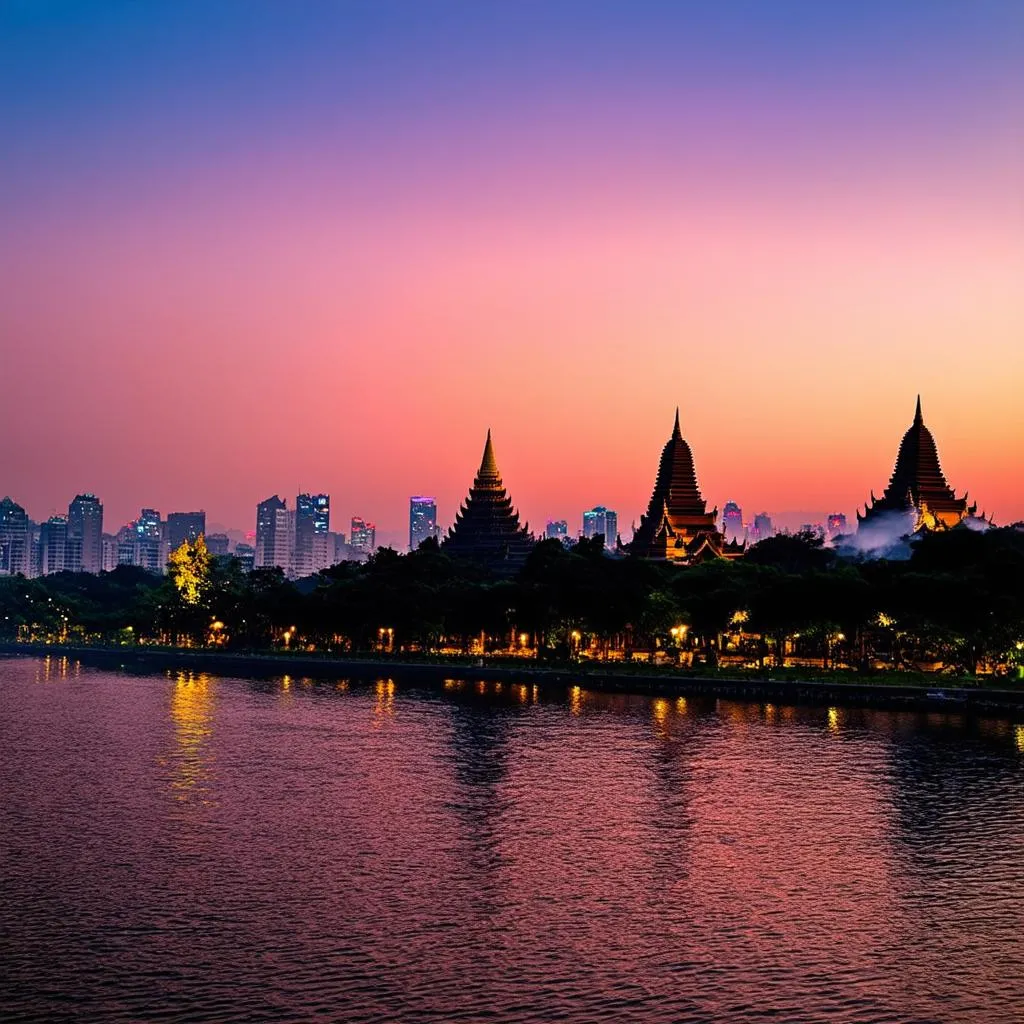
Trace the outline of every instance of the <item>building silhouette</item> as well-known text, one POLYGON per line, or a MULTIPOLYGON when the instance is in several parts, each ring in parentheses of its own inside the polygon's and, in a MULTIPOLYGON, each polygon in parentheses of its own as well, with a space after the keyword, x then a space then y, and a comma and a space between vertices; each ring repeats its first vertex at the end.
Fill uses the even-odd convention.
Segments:
POLYGON ((843 535, 847 532, 847 519, 844 513, 832 513, 827 516, 826 527, 828 537, 832 538, 843 535))
POLYGON ((881 528, 888 530, 900 529, 904 535, 920 531, 948 529, 977 514, 977 504, 968 504, 967 493, 958 498, 943 476, 934 437, 923 421, 920 396, 918 396, 913 422, 902 438, 891 478, 881 498, 875 498, 873 492, 863 514, 857 510, 858 532, 881 528))
POLYGON ((350 522, 349 548, 357 554, 370 555, 375 549, 375 524, 367 521, 360 517, 353 517, 350 522))
POLYGON ((295 533, 291 574, 299 578, 310 576, 327 568, 333 564, 334 549, 330 531, 330 495, 302 493, 297 495, 295 503, 295 533))
POLYGON ((293 524, 285 501, 275 494, 257 505, 256 530, 256 540, 254 554, 254 568, 264 568, 279 567, 287 572, 291 567, 293 536, 293 524))
POLYGON ((68 517, 68 550, 64 561, 69 569, 99 574, 103 568, 103 507, 98 498, 90 493, 76 495, 69 506, 68 517))
POLYGON ((698 487, 691 449, 681 435, 678 408, 672 433, 663 449, 654 488, 646 514, 642 518, 630 546, 631 552, 639 557, 669 561, 682 565, 687 565, 715 557, 739 557, 745 546, 733 542, 728 544, 717 526, 717 509, 708 512, 698 487))
POLYGON ((771 518, 767 512, 762 512, 755 515, 752 526, 750 530, 750 540, 754 543, 774 536, 774 527, 771 518))
POLYGON ((204 511, 196 512, 174 512, 168 513, 166 523, 167 546, 169 551, 176 551, 186 540, 194 544, 200 535, 205 536, 206 530, 206 516, 204 511))
POLYGON ((545 537, 548 539, 556 539, 565 542, 568 536, 568 525, 566 520, 561 520, 557 521, 548 521, 545 528, 545 537))
POLYGON ((583 537, 589 539, 595 536, 600 536, 604 538, 605 547, 614 550, 616 546, 618 533, 617 526, 617 513, 602 506, 597 506, 592 509, 584 512, 582 517, 583 537))
POLYGON ((435 498, 428 496, 412 496, 410 500, 409 529, 409 551, 415 551, 424 540, 437 537, 437 512, 435 498))
POLYGON ((68 536, 68 517, 56 514, 40 525, 39 551, 39 575, 47 575, 65 571, 68 536))
POLYGON ((486 566, 498 575, 513 576, 523 564, 535 543, 527 528, 520 526, 519 517, 504 487, 495 457, 490 431, 488 431, 481 463, 466 500, 462 504, 443 544, 444 549, 453 556, 472 560, 486 566))
POLYGON ((745 533, 743 523, 742 509, 736 502, 730 501, 724 505, 722 517, 722 531, 726 541, 739 542, 745 540, 745 533))

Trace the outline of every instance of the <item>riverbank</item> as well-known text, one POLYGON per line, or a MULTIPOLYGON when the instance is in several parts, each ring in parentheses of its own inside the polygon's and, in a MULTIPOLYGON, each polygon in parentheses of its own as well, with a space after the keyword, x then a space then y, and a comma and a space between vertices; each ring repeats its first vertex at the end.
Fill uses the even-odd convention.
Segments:
POLYGON ((598 663, 546 667, 530 663, 415 662, 380 658, 356 658, 293 653, 245 653, 153 647, 99 647, 36 643, 32 644, 0 644, 0 656, 69 657, 88 665, 132 671, 197 671, 234 676, 270 676, 287 674, 314 678, 344 676, 394 676, 425 684, 439 684, 448 679, 527 682, 554 691, 578 686, 595 691, 664 696, 699 695, 770 702, 913 707, 932 709, 982 709, 1024 714, 1024 689, 966 686, 943 686, 939 681, 900 683, 879 680, 855 682, 743 676, 700 676, 662 669, 639 671, 604 666, 598 663))

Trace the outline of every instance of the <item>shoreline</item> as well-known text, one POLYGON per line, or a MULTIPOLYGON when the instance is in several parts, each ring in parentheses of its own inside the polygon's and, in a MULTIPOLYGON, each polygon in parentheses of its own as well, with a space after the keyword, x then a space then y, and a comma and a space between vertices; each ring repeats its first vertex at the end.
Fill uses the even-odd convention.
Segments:
POLYGON ((566 666, 502 665, 402 661, 379 658, 330 657, 305 654, 265 653, 231 653, 223 651, 136 647, 97 647, 38 643, 29 644, 5 643, 0 644, 0 656, 47 657, 72 657, 85 664, 124 669, 208 671, 223 676, 292 674, 314 678, 341 675, 393 675, 425 683, 439 684, 451 678, 490 681, 524 681, 563 691, 578 686, 591 691, 656 696, 706 696, 758 701, 882 706, 934 710, 977 710, 1024 713, 1024 690, 913 683, 883 683, 759 678, 694 676, 662 671, 624 672, 566 666))

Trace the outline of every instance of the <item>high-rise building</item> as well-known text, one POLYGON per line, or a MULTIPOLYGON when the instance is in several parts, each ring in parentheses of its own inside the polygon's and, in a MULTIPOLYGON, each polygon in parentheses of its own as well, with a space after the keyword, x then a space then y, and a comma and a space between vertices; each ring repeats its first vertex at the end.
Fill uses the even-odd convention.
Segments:
POLYGON ((250 572, 254 569, 255 555, 255 549, 253 545, 241 542, 235 545, 234 556, 239 562, 244 572, 250 572))
POLYGON ((742 542, 744 538, 743 520, 741 507, 735 502, 729 501, 724 506, 722 520, 722 530, 727 542, 742 542))
POLYGON ((774 530, 772 520, 766 511, 756 514, 750 532, 750 538, 752 542, 756 543, 774 536, 774 530))
POLYGON ((103 533, 101 539, 101 571, 106 572, 111 571, 116 568, 119 563, 118 556, 118 541, 116 535, 103 533))
POLYGON ((616 545, 617 533, 617 513, 602 506, 597 506, 583 513, 583 536, 588 539, 599 535, 604 538, 605 548, 614 549, 616 545))
POLYGON ((827 533, 829 538, 834 538, 847 533, 847 520, 845 514, 841 513, 833 513, 828 515, 827 520, 827 533))
POLYGON ((293 535, 289 531, 290 519, 285 501, 275 495, 257 505, 256 539, 254 561, 254 568, 282 567, 287 573, 291 566, 292 544, 293 535))
POLYGON ((375 550, 375 524, 354 516, 351 520, 349 545, 352 550, 359 553, 370 554, 375 550))
POLYGON ((330 536, 330 495, 302 493, 296 497, 294 554, 292 574, 299 578, 310 576, 327 568, 333 564, 333 547, 330 536))
POLYGON ((741 544, 726 542, 717 525, 717 510, 708 511, 698 488, 692 451, 681 434, 678 409, 672 433, 663 448, 654 488, 646 514, 642 517, 631 544, 631 550, 637 556, 688 565, 715 557, 737 558, 744 552, 741 544))
POLYGON ((410 500, 409 533, 409 551, 415 551, 424 540, 437 537, 437 512, 435 498, 427 496, 412 496, 410 500))
POLYGON ((206 518, 205 511, 195 512, 173 512, 168 514, 166 522, 167 544, 169 551, 176 551, 186 540, 193 544, 200 536, 205 536, 206 530, 206 518))
POLYGON ((565 542, 568 536, 568 525, 566 520, 561 520, 557 521, 547 521, 544 535, 548 539, 556 539, 565 542))
POLYGON ((103 551, 102 546, 103 528, 103 506, 95 495, 88 493, 77 495, 69 505, 68 518, 68 538, 69 548, 65 561, 68 569, 98 574, 103 568, 103 551))
POLYGON ((151 508, 142 508, 139 519, 133 524, 135 534, 133 558, 132 563, 153 573, 162 573, 166 571, 167 556, 166 535, 159 511, 151 508))
POLYGON ((214 533, 210 534, 205 534, 205 541, 209 554, 213 556, 227 556, 230 551, 230 540, 227 534, 221 533, 214 533))
POLYGON ((46 522, 41 524, 40 533, 40 575, 47 575, 64 571, 68 536, 68 517, 55 515, 50 517, 46 522))
POLYGON ((0 575, 29 574, 31 561, 29 546, 30 540, 30 524, 25 510, 8 496, 0 502, 0 575))

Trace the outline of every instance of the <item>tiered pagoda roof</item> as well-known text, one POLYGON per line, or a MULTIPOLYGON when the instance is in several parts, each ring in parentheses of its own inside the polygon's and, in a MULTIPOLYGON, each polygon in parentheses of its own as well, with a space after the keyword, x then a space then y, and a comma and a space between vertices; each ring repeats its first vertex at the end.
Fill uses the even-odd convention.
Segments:
POLYGON ((467 498, 457 514, 456 519, 442 545, 448 554, 478 561, 501 575, 514 575, 523 564, 536 542, 526 528, 520 526, 518 513, 504 487, 495 457, 490 431, 488 431, 481 464, 467 498))
POLYGON ((691 449, 681 434, 678 408, 672 433, 662 452, 655 484, 648 508, 629 546, 632 553, 641 557, 668 560, 689 564, 713 557, 736 557, 743 553, 744 545, 734 542, 727 543, 717 526, 717 508, 709 512, 699 490, 691 449))
POLYGON ((966 493, 958 498, 948 484, 942 472, 933 435, 923 422, 920 397, 918 396, 913 423, 903 436, 892 475, 883 496, 876 499, 872 491, 870 504, 866 505, 864 513, 857 512, 859 526, 869 527, 884 515, 900 514, 907 518, 908 533, 924 529, 942 529, 957 525, 965 518, 975 516, 977 504, 968 505, 966 493))

